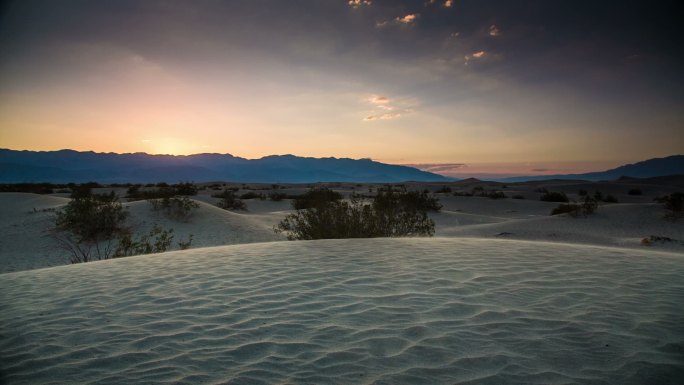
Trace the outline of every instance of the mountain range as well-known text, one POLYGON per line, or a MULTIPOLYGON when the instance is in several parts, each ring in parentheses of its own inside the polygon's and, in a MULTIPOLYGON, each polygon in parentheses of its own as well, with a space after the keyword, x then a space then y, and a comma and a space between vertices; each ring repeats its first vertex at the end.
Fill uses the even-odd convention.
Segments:
MULTIPOLYGON (((248 159, 226 154, 199 154, 183 156, 167 155, 154 155, 143 153, 128 153, 124 154, 85 152, 70 150, 48 151, 24 151, 0 149, 0 183, 43 182, 59 183, 96 181, 102 183, 135 183, 192 181, 197 182, 222 181, 276 183, 355 182, 448 182, 456 179, 406 166, 385 164, 368 159, 298 157, 293 155, 274 155, 256 159, 248 159)), ((662 158, 656 158, 603 171, 578 174, 568 174, 533 176, 517 176, 496 180, 503 182, 515 182, 556 179, 597 181, 602 180, 614 180, 622 177, 645 178, 671 175, 684 174, 684 155, 674 155, 662 158)))
POLYGON ((506 182, 516 182, 557 179, 568 180, 584 180, 589 181, 614 180, 622 177, 645 178, 684 174, 684 155, 674 155, 666 157, 650 159, 632 164, 623 165, 616 168, 603 171, 593 172, 578 174, 566 174, 535 176, 520 176, 497 179, 497 181, 506 182))
POLYGON ((191 181, 195 182, 222 181, 278 183, 355 182, 451 181, 451 178, 405 166, 386 164, 366 159, 300 157, 292 155, 275 155, 251 160, 227 154, 198 154, 185 156, 163 155, 152 155, 144 153, 129 153, 125 154, 84 152, 70 150, 48 151, 23 151, 0 149, 0 183, 41 182, 61 183, 94 181, 104 183, 168 182, 191 181))

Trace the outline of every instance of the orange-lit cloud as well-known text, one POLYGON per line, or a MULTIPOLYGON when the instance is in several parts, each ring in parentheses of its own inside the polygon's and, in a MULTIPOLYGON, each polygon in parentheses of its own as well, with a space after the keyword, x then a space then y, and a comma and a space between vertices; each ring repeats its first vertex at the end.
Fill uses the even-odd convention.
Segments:
POLYGON ((444 3, 444 7, 450 8, 451 6, 452 8, 453 2, 452 0, 451 0, 446 0, 444 3))
POLYGON ((397 17, 395 20, 401 23, 408 24, 413 23, 419 15, 417 14, 409 14, 402 17, 397 17))

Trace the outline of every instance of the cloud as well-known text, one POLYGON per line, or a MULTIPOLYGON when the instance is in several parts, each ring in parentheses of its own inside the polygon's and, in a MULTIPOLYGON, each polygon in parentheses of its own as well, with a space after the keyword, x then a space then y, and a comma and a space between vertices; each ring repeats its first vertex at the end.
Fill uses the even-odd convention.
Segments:
POLYGON ((415 103, 413 100, 401 100, 397 101, 383 95, 374 94, 362 99, 373 106, 373 110, 370 115, 366 116, 361 120, 365 121, 388 120, 399 118, 414 111, 412 107, 415 103))
POLYGON ((479 59, 483 58, 486 54, 486 52, 484 51, 479 51, 471 54, 467 55, 464 56, 465 61, 465 65, 468 65, 468 62, 474 59, 479 59))
POLYGON ((451 6, 452 8, 453 2, 452 0, 451 0, 446 0, 444 3, 444 7, 450 8, 451 6))
POLYGON ((495 25, 491 25, 489 28, 489 35, 495 37, 500 35, 500 31, 498 27, 495 25))
POLYGON ((395 20, 401 23, 408 24, 413 23, 419 15, 420 14, 409 14, 402 17, 397 17, 395 20))
POLYGON ((378 105, 385 105, 389 103, 390 101, 388 97, 380 95, 373 95, 367 99, 370 103, 378 105))
POLYGON ((349 6, 356 8, 360 6, 367 6, 372 4, 372 0, 349 0, 348 3, 349 6))

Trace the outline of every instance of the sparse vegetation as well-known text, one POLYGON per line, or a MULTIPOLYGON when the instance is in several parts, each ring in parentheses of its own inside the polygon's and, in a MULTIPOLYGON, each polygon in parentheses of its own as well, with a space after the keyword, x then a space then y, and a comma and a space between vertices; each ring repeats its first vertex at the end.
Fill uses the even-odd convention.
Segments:
POLYGON ((585 216, 595 213, 598 207, 597 201, 593 198, 586 195, 582 203, 574 203, 561 204, 552 210, 551 215, 567 214, 573 217, 585 216))
POLYGON ((540 198, 541 201, 552 202, 569 202, 569 200, 565 193, 561 192, 550 192, 546 191, 548 192, 543 193, 541 197, 540 198))
POLYGON ((289 215, 274 228, 274 232, 287 234, 288 239, 293 240, 388 237, 407 236, 432 236, 434 232, 434 222, 428 218, 426 207, 441 207, 435 197, 428 197, 427 192, 397 192, 392 189, 380 189, 370 202, 366 202, 359 195, 352 195, 348 201, 343 200, 340 194, 326 188, 318 188, 309 191, 294 201, 293 206, 298 211, 289 215))
MULTIPOLYGON (((114 258, 145 254, 158 253, 166 251, 172 243, 173 237, 173 229, 166 230, 156 225, 148 233, 142 235, 135 240, 130 232, 123 233, 119 239, 117 247, 113 255, 114 258)), ((192 234, 187 245, 187 249, 192 241, 192 234)))
POLYGON ((678 219, 684 216, 684 193, 680 192, 675 192, 668 195, 656 198, 655 199, 656 202, 661 203, 667 212, 665 218, 669 219, 674 220, 678 219))
POLYGON ((233 191, 229 189, 225 189, 222 193, 218 194, 212 194, 212 197, 219 198, 221 199, 216 205, 221 208, 227 210, 247 210, 246 204, 242 200, 237 198, 237 197, 233 191))
POLYGON ((261 199, 265 199, 265 196, 262 194, 258 194, 254 192, 250 191, 240 195, 240 199, 245 199, 245 200, 249 199, 253 199, 257 198, 261 199))
POLYGON ((78 241, 96 242, 101 240, 110 238, 123 229, 124 222, 128 214, 113 191, 108 194, 92 194, 89 188, 81 188, 73 191, 71 200, 65 208, 56 212, 56 228, 61 231, 67 231, 72 233, 76 236, 78 241))
POLYGON ((436 193, 440 193, 447 194, 452 192, 452 191, 451 187, 446 186, 442 186, 441 188, 434 192, 436 193))
POLYGON ((633 188, 628 191, 628 195, 636 195, 634 196, 642 195, 642 190, 641 190, 637 188, 633 188))
POLYGON ((619 203, 618 199, 612 195, 608 194, 603 198, 603 202, 608 203, 619 203))
POLYGON ((192 217, 194 209, 199 209, 200 205, 186 196, 167 196, 157 199, 148 199, 153 211, 161 211, 170 218, 176 220, 187 222, 192 217))

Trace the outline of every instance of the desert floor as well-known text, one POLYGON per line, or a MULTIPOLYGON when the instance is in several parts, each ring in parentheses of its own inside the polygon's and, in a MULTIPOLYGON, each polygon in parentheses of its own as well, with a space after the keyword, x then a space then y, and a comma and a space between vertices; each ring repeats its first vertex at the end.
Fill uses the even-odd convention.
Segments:
MULTIPOLYGON (((195 236, 190 250, 71 265, 49 234, 55 211, 68 202, 67 196, 0 193, 0 373, 1 383, 202 383, 269 384, 278 383, 395 384, 408 383, 549 384, 675 384, 684 379, 684 221, 664 220, 665 211, 652 197, 684 189, 676 182, 625 181, 601 183, 555 182, 502 185, 468 180, 448 185, 455 191, 467 192, 478 186, 525 198, 500 200, 439 194, 443 209, 430 215, 436 223, 435 238, 417 238, 287 241, 271 229, 291 210, 289 201, 247 200, 248 212, 230 212, 216 207, 208 189, 194 197, 201 205, 188 222, 177 222, 149 209, 147 201, 125 202, 133 231, 146 231, 155 224, 174 229, 176 238, 195 236), (620 203, 602 204, 594 215, 583 218, 548 215, 559 203, 541 202, 536 191, 541 187, 577 198, 578 189, 614 195, 620 203), (672 240, 643 246, 643 237, 666 237, 672 240), (626 194, 632 188, 643 190, 640 196, 626 194)), ((332 187, 343 192, 368 192, 369 185, 339 184, 332 187)), ((284 193, 304 192, 307 186, 285 186, 284 193)), ((436 191, 443 184, 418 186, 436 191)))

